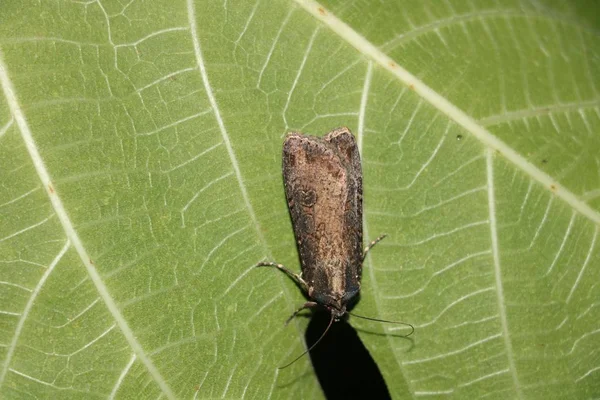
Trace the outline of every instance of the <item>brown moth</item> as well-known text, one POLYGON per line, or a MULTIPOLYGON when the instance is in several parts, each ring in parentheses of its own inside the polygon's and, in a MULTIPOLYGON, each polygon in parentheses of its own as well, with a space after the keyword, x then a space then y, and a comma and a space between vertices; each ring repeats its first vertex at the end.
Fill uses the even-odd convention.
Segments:
MULTIPOLYGON (((288 274, 304 291, 310 300, 293 313, 288 322, 304 308, 324 307, 331 315, 330 323, 322 338, 334 321, 348 314, 347 308, 356 300, 360 290, 363 261, 370 248, 386 236, 379 237, 363 250, 362 216, 362 172, 359 151, 354 137, 348 128, 342 127, 330 132, 322 138, 292 132, 286 136, 283 147, 283 174, 285 191, 301 262, 301 274, 295 274, 279 263, 261 262, 256 266, 273 266, 288 274)), ((353 314, 357 317, 381 321, 376 319, 363 317, 353 314)))

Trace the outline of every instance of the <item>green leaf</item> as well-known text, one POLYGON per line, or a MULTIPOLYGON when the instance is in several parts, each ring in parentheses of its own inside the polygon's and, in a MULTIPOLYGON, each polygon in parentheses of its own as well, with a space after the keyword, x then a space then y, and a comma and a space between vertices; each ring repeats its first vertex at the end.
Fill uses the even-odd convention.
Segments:
POLYGON ((363 158, 365 194, 365 236, 390 235, 371 252, 364 266, 362 300, 355 310, 362 315, 410 322, 417 328, 410 342, 393 336, 400 328, 352 319, 353 326, 386 335, 360 334, 382 372, 394 398, 598 398, 600 394, 600 78, 600 22, 594 1, 370 1, 248 0, 45 2, 4 1, 0 6, 0 358, 0 398, 310 398, 322 396, 307 357, 281 372, 277 368, 302 350, 306 320, 300 318, 286 328, 282 322, 304 299, 292 282, 276 271, 251 267, 260 260, 276 260, 295 270, 300 269, 283 191, 280 164, 282 137, 290 129, 321 135, 344 124, 357 135, 363 158))

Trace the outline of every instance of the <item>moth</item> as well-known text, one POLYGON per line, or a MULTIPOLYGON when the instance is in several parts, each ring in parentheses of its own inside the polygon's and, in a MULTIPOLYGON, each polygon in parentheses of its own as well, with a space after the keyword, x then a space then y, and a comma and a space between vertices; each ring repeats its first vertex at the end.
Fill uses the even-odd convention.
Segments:
MULTIPOLYGON (((301 274, 297 274, 280 264, 272 262, 261 262, 256 266, 273 266, 286 273, 306 294, 309 300, 293 313, 288 322, 304 309, 319 307, 326 309, 331 315, 329 325, 314 347, 326 333, 334 320, 338 320, 349 314, 348 309, 357 300, 361 285, 362 264, 368 251, 386 235, 380 236, 363 249, 363 205, 362 170, 359 151, 354 137, 348 128, 342 127, 333 130, 322 138, 293 132, 286 136, 283 146, 283 176, 285 192, 301 263, 301 274)), ((384 322, 392 322, 354 315, 358 317, 384 322)))

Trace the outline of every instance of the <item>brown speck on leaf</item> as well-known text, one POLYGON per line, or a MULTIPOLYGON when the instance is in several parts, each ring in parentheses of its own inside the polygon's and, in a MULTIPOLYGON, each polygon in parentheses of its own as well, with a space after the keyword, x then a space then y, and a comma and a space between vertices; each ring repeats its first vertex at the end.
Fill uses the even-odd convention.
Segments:
POLYGON ((323 7, 319 7, 318 10, 319 13, 323 16, 325 16, 327 14, 325 9, 323 7))
POLYGON ((392 68, 396 68, 397 66, 398 65, 394 62, 389 62, 388 65, 392 68))
POLYGON ((548 160, 547 159, 543 159, 542 162, 543 164, 547 164, 548 162, 548 160))
POLYGON ((550 188, 552 191, 556 191, 557 189, 557 188, 555 184, 551 184, 550 187, 550 188))
POLYGON ((414 84, 410 84, 409 87, 409 89, 414 90, 415 86, 414 88, 414 84))
POLYGON ((91 265, 94 265, 94 263, 92 259, 90 258, 89 257, 89 261, 91 265))
POLYGON ((54 194, 55 192, 52 184, 50 184, 52 183, 48 184, 48 189, 51 194, 54 194))

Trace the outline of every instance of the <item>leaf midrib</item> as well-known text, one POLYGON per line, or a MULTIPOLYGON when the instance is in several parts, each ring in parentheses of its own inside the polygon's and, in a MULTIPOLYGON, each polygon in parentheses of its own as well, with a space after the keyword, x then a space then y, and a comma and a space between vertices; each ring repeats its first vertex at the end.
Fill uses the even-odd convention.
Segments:
POLYGON ((373 44, 314 0, 293 0, 317 19, 327 26, 342 39, 354 47, 358 52, 371 59, 378 65, 391 73, 401 82, 419 95, 426 101, 470 133, 484 145, 502 154, 506 160, 516 168, 524 173, 571 206, 576 211, 597 225, 600 225, 600 213, 582 201, 573 193, 562 186, 550 176, 535 166, 469 116, 455 105, 435 91, 402 67, 373 44))
MULTIPOLYGON (((55 189, 49 173, 35 141, 26 118, 23 112, 4 60, 4 54, 0 48, 0 81, 9 110, 15 121, 38 176, 49 198, 52 207, 59 220, 65 235, 76 251, 104 303, 132 349, 166 396, 170 399, 175 399, 173 392, 137 339, 126 320, 121 313, 83 244, 66 210, 62 201, 55 189)), ((16 346, 18 336, 14 341, 16 346)))

